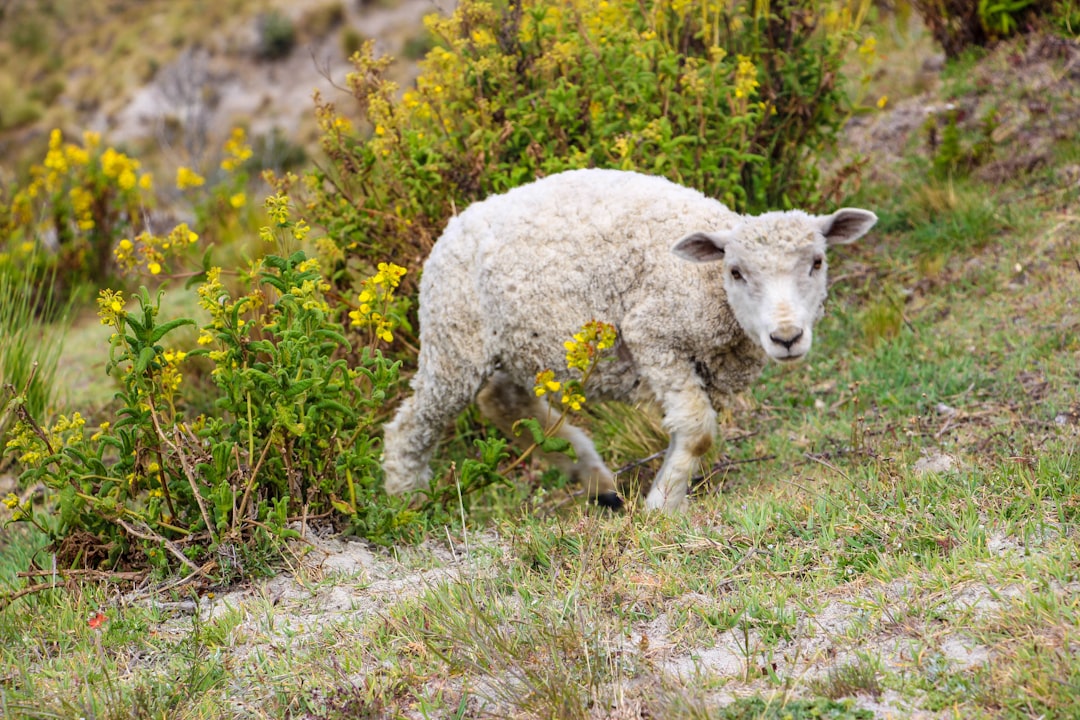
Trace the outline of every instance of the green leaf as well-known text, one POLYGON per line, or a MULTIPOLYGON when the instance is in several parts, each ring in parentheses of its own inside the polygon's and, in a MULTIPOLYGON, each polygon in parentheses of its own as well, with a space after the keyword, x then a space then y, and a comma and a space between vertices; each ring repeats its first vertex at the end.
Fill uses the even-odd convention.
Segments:
POLYGON ((155 356, 154 348, 150 347, 143 347, 134 365, 133 371, 137 375, 144 373, 148 366, 155 356))
POLYGON ((556 437, 548 437, 539 443, 540 450, 546 453, 559 453, 573 456, 573 448, 570 442, 564 438, 556 437))
POLYGON ((354 411, 348 407, 342 404, 332 400, 322 400, 315 404, 315 408, 321 412, 327 413, 332 412, 337 413, 343 416, 348 417, 352 416, 354 411))
POLYGON ((356 514, 355 508, 343 501, 331 498, 331 505, 339 512, 348 516, 352 516, 356 514))
POLYGON ((521 435, 520 427, 528 430, 532 437, 534 443, 541 445, 545 439, 545 432, 539 421, 534 418, 523 418, 514 424, 513 428, 516 434, 521 435))
POLYGON ((343 334, 334 330, 327 328, 321 328, 314 333, 318 337, 327 339, 333 341, 336 345, 344 347, 346 351, 351 350, 350 344, 343 334))
POLYGON ((177 328, 183 326, 196 324, 193 319, 185 318, 181 318, 170 321, 156 327, 150 336, 149 343, 156 343, 168 333, 177 328))

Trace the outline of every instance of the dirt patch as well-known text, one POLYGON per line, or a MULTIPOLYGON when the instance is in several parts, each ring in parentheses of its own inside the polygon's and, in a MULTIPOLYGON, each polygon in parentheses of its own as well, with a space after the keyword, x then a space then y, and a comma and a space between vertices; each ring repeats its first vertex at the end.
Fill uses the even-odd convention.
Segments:
POLYGON ((874 159, 865 169, 866 179, 888 182, 897 178, 898 170, 914 156, 932 157, 941 143, 941 131, 952 117, 963 131, 984 135, 993 149, 992 155, 973 172, 978 179, 999 183, 1047 163, 1054 142, 1073 136, 1080 119, 1080 43, 1049 35, 1017 39, 998 50, 959 79, 946 83, 952 95, 944 95, 941 86, 900 101, 881 112, 854 118, 844 131, 843 154, 846 158, 862 156, 874 159))

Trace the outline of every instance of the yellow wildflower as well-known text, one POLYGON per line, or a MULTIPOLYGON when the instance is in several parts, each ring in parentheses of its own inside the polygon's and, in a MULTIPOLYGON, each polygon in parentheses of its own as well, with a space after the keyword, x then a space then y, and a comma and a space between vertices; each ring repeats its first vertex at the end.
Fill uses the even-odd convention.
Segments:
POLYGON ((757 70, 752 61, 748 56, 738 55, 735 79, 735 94, 736 98, 746 98, 753 94, 759 86, 757 79, 757 70))
POLYGON ((100 424, 98 432, 91 436, 90 441, 97 442, 106 433, 111 425, 110 421, 104 421, 100 424))
POLYGON ((226 156, 220 164, 220 168, 230 173, 239 167, 252 156, 253 152, 246 140, 246 134, 243 128, 236 127, 231 130, 230 138, 226 142, 224 146, 226 156))
POLYGON ((289 200, 288 196, 281 193, 277 193, 274 195, 268 196, 265 201, 265 209, 270 217, 280 228, 287 224, 290 217, 289 200))
POLYGON ((563 394, 561 400, 562 404, 566 405, 571 409, 575 411, 579 411, 586 400, 583 394, 574 390, 570 390, 563 394))
POLYGON ((122 296, 122 291, 113 291, 109 289, 104 289, 99 292, 99 296, 97 302, 99 309, 98 313, 103 325, 116 325, 121 321, 124 316, 124 300, 122 296))
POLYGON ((205 179, 200 175, 188 167, 182 166, 177 169, 176 182, 177 189, 183 190, 201 186, 205 183, 205 179))
POLYGON ((876 51, 876 38, 872 35, 867 37, 858 49, 858 52, 863 59, 868 62, 874 58, 876 51))
POLYGON ((246 202, 246 195, 243 191, 232 195, 229 199, 230 206, 235 209, 239 209, 245 206, 246 202))
POLYGON ((554 372, 549 369, 537 373, 536 377, 536 381, 534 389, 536 396, 542 396, 549 392, 557 392, 561 387, 561 383, 554 379, 554 372))
POLYGON ((118 186, 123 190, 131 190, 136 186, 137 180, 136 176, 133 170, 129 168, 125 168, 118 176, 117 181, 118 186))

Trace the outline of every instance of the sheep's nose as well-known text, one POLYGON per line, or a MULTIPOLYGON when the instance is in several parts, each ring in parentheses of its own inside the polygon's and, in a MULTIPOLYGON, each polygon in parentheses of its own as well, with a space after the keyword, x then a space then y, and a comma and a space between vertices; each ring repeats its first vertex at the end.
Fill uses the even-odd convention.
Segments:
POLYGON ((803 337, 803 330, 800 328, 789 326, 787 327, 782 327, 773 332, 769 336, 770 340, 788 350, 803 337))

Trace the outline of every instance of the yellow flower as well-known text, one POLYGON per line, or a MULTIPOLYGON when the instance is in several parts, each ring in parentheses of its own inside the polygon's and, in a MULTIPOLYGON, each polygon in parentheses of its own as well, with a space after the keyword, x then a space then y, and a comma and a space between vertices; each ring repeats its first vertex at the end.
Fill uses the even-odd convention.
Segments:
POLYGON ((253 152, 251 148, 246 141, 246 134, 243 128, 237 127, 232 129, 229 140, 225 142, 224 149, 227 157, 220 162, 220 167, 227 172, 231 172, 239 167, 252 156, 253 152))
POLYGON ((267 212, 270 217, 280 228, 287 224, 290 217, 289 200, 288 196, 281 193, 277 193, 266 198, 264 205, 267 212))
POLYGON ((594 361, 597 353, 612 347, 616 339, 616 332, 613 325, 593 320, 583 325, 581 331, 573 335, 573 340, 565 342, 564 346, 567 351, 566 357, 567 367, 586 373, 594 361))
POLYGON ((876 50, 876 37, 872 36, 867 37, 858 49, 859 54, 867 61, 871 60, 875 54, 876 50))
POLYGON ((98 432, 91 436, 90 440, 95 442, 101 439, 104 433, 106 433, 111 425, 110 421, 105 421, 100 424, 98 432))
POLYGON ((103 325, 117 325, 124 315, 124 301, 122 295, 122 291, 113 291, 109 289, 104 289, 99 292, 99 296, 97 302, 99 309, 98 313, 103 325))
POLYGON ((879 109, 884 109, 888 101, 888 95, 882 95, 878 100, 876 104, 879 109))
POLYGON ((196 342, 200 345, 207 345, 212 343, 214 339, 211 333, 207 329, 202 329, 198 338, 196 342))
POLYGON ((579 411, 586 400, 583 394, 580 393, 573 390, 570 390, 563 394, 561 400, 562 404, 566 405, 571 409, 575 411, 579 411))
POLYGON ((246 194, 242 192, 233 195, 229 198, 229 202, 231 206, 235 209, 239 209, 245 206, 246 202, 246 194))
POLYGON ((13 493, 8 493, 8 495, 4 498, 3 503, 5 505, 10 509, 17 508, 20 502, 18 496, 13 493))
POLYGON ((157 261, 152 261, 146 266, 151 275, 158 275, 162 270, 162 266, 157 261))
POLYGON ((748 97, 755 92, 759 84, 757 80, 757 70, 752 61, 748 56, 738 55, 735 79, 735 94, 736 98, 744 98, 748 97))
POLYGON ((182 361, 187 356, 187 352, 176 350, 168 350, 163 353, 163 359, 169 364, 176 364, 182 361))
POLYGON ((176 184, 177 188, 181 190, 201 186, 205 183, 205 179, 199 174, 187 167, 182 166, 177 169, 176 184))
POLYGON ((145 173, 140 176, 138 184, 141 189, 146 191, 150 191, 153 186, 153 177, 149 173, 145 173))
POLYGON ((117 182, 118 186, 123 190, 132 190, 136 185, 137 181, 136 176, 132 169, 126 168, 118 175, 117 182))
POLYGON ((69 144, 64 147, 64 153, 67 160, 72 166, 86 166, 89 162, 89 153, 84 149, 72 144, 69 144))
POLYGON ((554 372, 549 369, 537 373, 536 378, 536 383, 534 389, 536 396, 542 396, 549 392, 557 392, 561 387, 561 383, 554 379, 554 372))

